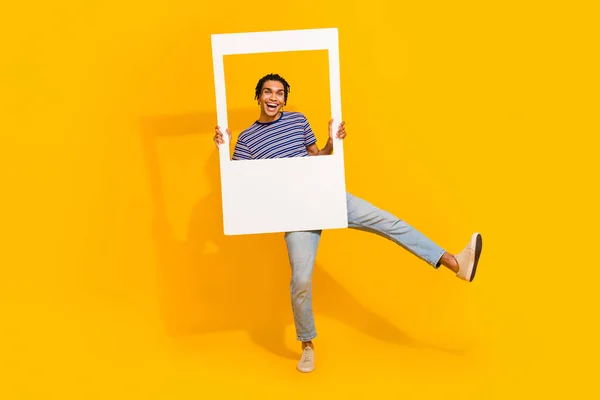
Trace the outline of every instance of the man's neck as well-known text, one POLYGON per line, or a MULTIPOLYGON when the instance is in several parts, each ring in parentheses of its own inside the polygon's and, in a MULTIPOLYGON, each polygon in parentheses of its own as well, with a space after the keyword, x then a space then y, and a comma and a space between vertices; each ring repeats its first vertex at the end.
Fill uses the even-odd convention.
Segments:
POLYGON ((265 114, 261 113, 260 118, 259 116, 258 122, 263 123, 267 123, 272 122, 280 118, 282 113, 281 110, 278 114, 273 117, 271 117, 265 114))

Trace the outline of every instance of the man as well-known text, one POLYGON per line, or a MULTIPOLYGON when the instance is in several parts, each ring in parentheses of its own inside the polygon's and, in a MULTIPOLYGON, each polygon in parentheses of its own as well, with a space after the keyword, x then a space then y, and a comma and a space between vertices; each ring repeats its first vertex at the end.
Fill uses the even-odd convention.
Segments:
MULTIPOLYGON (((255 89, 255 98, 260 108, 260 116, 252 125, 240 134, 233 155, 233 160, 248 160, 290 157, 305 157, 331 154, 333 150, 332 119, 329 123, 329 138, 322 150, 317 147, 317 141, 308 121, 301 112, 284 112, 283 108, 287 103, 290 86, 283 77, 277 74, 269 74, 260 79, 255 89)), ((390 213, 380 209, 359 198, 347 193, 348 224, 350 228, 375 233, 396 243, 437 269, 442 265, 454 272, 458 278, 471 283, 475 275, 482 248, 482 239, 480 233, 474 233, 465 249, 455 256, 449 253, 418 231, 390 213)), ((297 339, 302 342, 302 356, 296 367, 302 372, 311 372, 314 368, 314 346, 311 340, 317 337, 312 307, 312 274, 321 232, 315 231, 289 232, 284 235, 287 246, 292 272, 290 289, 297 339)), ((220 128, 216 127, 214 141, 217 146, 225 142, 220 128)), ((335 137, 342 139, 346 138, 345 123, 341 122, 335 137)), ((227 133, 231 141, 232 133, 228 128, 227 133)))

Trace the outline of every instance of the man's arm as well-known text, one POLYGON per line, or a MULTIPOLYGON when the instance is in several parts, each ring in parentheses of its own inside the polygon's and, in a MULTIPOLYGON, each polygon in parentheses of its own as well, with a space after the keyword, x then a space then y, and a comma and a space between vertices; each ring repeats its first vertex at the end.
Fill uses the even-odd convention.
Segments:
POLYGON ((313 144, 307 147, 308 154, 311 156, 330 155, 332 154, 333 150, 333 142, 331 138, 329 138, 324 148, 320 150, 319 149, 316 143, 313 144))

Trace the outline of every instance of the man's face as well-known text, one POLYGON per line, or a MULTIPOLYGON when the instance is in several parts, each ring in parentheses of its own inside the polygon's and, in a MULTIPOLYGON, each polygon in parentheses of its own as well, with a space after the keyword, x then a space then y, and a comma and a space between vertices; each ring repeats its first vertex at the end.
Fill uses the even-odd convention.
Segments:
POLYGON ((283 106, 284 104, 284 87, 282 83, 278 81, 266 81, 263 85, 260 95, 259 99, 259 103, 261 106, 261 110, 264 115, 271 117, 275 117, 283 106))

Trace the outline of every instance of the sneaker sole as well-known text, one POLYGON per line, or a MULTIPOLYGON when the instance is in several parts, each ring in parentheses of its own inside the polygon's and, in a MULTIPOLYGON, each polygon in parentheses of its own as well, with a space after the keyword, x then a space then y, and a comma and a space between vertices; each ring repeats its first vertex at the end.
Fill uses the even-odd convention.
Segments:
POLYGON ((469 281, 472 282, 475 276, 478 264, 482 249, 482 238, 481 234, 477 233, 472 236, 471 246, 473 246, 475 255, 474 256, 474 261, 469 278, 469 281))

